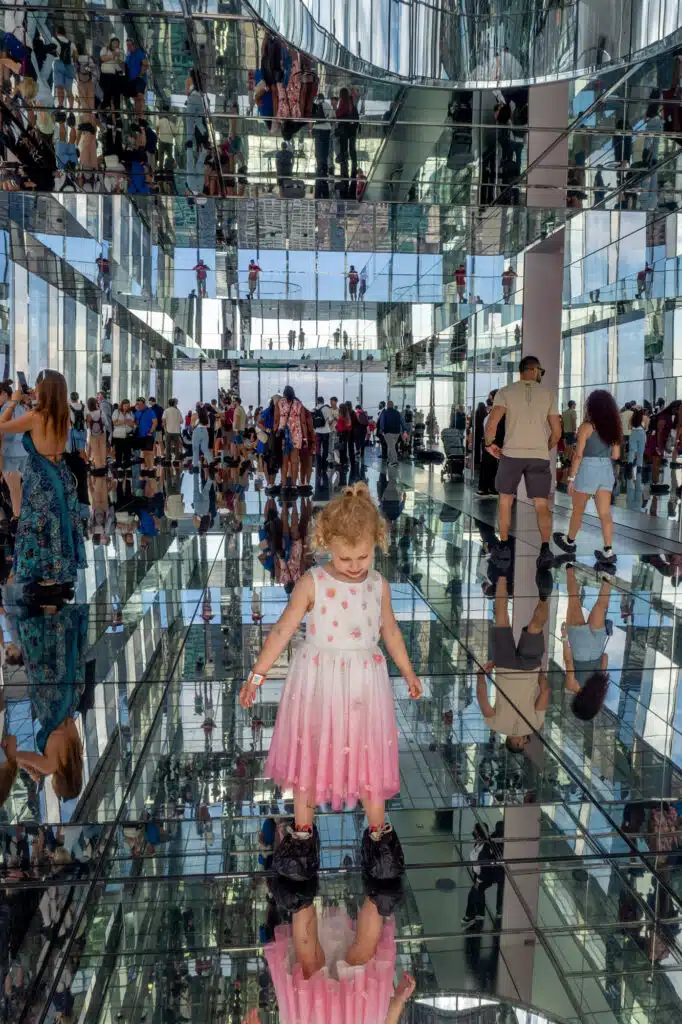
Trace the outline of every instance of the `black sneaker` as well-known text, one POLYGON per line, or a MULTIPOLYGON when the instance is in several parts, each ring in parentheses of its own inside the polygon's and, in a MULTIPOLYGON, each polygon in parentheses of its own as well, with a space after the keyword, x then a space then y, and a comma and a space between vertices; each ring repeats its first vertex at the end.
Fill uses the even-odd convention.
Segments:
POLYGON ((541 550, 536 560, 536 566, 538 570, 546 570, 551 569, 554 565, 554 554, 548 546, 545 550, 541 550))
POLYGON ((362 881, 368 898, 376 905, 377 909, 382 917, 389 917, 393 915, 396 908, 402 900, 404 895, 402 880, 398 879, 387 881, 377 881, 363 872, 362 881))
POLYGON ((596 561, 603 565, 612 565, 616 563, 617 559, 617 555, 613 550, 608 554, 602 549, 595 549, 594 553, 596 561))
POLYGON ((318 873, 320 865, 320 842, 317 827, 313 826, 312 833, 297 832, 289 825, 284 838, 275 851, 273 859, 273 868, 278 875, 295 882, 303 882, 313 880, 318 873))
POLYGON ((291 914, 296 913, 311 905, 317 896, 319 879, 316 873, 312 878, 302 882, 294 882, 281 875, 275 875, 270 882, 270 889, 278 907, 282 910, 291 914))
POLYGON ((510 568, 512 557, 512 553, 510 547, 505 544, 500 544, 492 551, 490 558, 491 564, 496 568, 503 572, 510 568))
POLYGON ((405 870, 404 856, 400 842, 391 824, 387 824, 373 834, 368 827, 363 834, 361 854, 363 870, 372 880, 382 882, 396 880, 402 876, 405 870))
POLYGON ((576 542, 569 542, 566 535, 556 531, 553 535, 553 542, 566 553, 573 554, 576 552, 576 542))
POLYGON ((549 570, 538 569, 535 577, 539 598, 544 601, 548 600, 552 593, 553 589, 553 576, 549 570))

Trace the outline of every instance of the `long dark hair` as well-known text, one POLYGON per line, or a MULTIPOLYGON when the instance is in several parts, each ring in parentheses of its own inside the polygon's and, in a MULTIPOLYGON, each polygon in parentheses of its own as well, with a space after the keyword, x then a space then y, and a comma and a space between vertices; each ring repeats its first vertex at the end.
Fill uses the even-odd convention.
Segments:
POLYGON ((644 413, 642 409, 636 409, 633 413, 631 420, 631 428, 641 427, 643 423, 643 419, 644 413))
POLYGON ((610 392, 603 389, 597 389, 588 396, 586 404, 586 417, 603 442, 610 445, 622 443, 622 428, 618 406, 610 392))
POLYGON ((200 425, 207 426, 209 425, 209 417, 208 412, 205 406, 201 406, 197 411, 198 421, 200 425))
POLYGON ((583 721, 591 721, 601 709, 604 703, 609 682, 608 673, 600 670, 595 672, 587 679, 582 688, 574 697, 571 705, 573 713, 577 718, 583 721))
POLYGON ((354 101, 348 87, 342 87, 339 92, 336 114, 337 119, 346 118, 353 118, 357 117, 357 112, 354 101))
POLYGON ((46 424, 52 422, 55 434, 59 437, 66 436, 68 432, 70 421, 66 382, 64 376, 56 370, 46 369, 40 375, 36 386, 37 404, 37 410, 43 417, 46 424))

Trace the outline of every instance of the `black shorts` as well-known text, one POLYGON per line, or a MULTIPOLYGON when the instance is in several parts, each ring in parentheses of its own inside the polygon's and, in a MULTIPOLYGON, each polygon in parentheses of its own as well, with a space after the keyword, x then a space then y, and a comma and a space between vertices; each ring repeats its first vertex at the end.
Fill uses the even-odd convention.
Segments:
POLYGON ((133 439, 133 446, 140 451, 153 451, 154 447, 155 439, 152 435, 145 437, 138 437, 133 439))
POLYGON ((146 84, 143 78, 140 77, 133 80, 126 77, 125 80, 125 85, 122 90, 123 94, 129 97, 133 97, 146 93, 146 84))
POLYGON ((548 498, 550 493, 552 480, 549 459, 533 458, 517 458, 501 455, 495 479, 495 487, 499 494, 515 495, 522 478, 525 480, 527 496, 531 499, 538 498, 548 498))
POLYGON ((517 645, 515 641, 513 631, 510 626, 494 626, 490 628, 489 641, 489 656, 497 668, 525 671, 531 671, 540 667, 545 650, 545 642, 544 633, 530 634, 525 626, 517 645))

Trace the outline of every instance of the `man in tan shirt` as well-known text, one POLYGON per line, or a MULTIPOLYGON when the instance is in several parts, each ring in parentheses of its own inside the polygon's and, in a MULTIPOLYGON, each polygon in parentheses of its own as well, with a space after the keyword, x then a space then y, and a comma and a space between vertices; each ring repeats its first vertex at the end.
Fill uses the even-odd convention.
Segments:
POLYGON ((506 577, 502 575, 497 579, 495 595, 495 617, 489 635, 489 661, 477 676, 477 699, 486 724, 491 730, 505 736, 507 749, 514 752, 522 751, 533 733, 542 730, 550 696, 550 691, 546 673, 541 668, 545 652, 544 630, 549 618, 548 591, 540 592, 534 612, 517 643, 512 629, 508 606, 509 590, 506 577), (493 704, 488 698, 486 675, 490 678, 495 670, 495 695, 493 704))
POLYGON ((554 557, 549 545, 552 523, 552 515, 548 500, 551 488, 551 476, 549 453, 561 436, 562 424, 554 394, 540 384, 545 371, 536 356, 524 356, 519 366, 520 380, 497 391, 493 407, 485 425, 485 445, 488 452, 500 460, 495 483, 499 496, 498 516, 500 544, 493 554, 494 563, 501 570, 507 569, 511 562, 511 550, 508 545, 512 506, 521 478, 525 481, 527 495, 534 502, 541 539, 541 550, 537 560, 538 569, 547 569, 553 565, 554 557), (505 439, 502 450, 494 442, 497 426, 503 415, 505 419, 505 439))

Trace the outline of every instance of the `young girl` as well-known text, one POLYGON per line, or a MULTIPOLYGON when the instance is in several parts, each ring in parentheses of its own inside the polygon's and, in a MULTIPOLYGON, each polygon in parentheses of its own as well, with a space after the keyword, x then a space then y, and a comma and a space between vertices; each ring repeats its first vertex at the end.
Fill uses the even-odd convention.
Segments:
POLYGON ((567 553, 574 554, 576 550, 576 539, 588 500, 593 496, 601 524, 604 542, 603 548, 595 551, 595 556, 599 562, 608 565, 615 563, 616 556, 612 549, 613 525, 611 514, 611 499, 614 483, 614 462, 619 459, 622 440, 622 429, 619 410, 613 396, 606 390, 595 390, 587 397, 585 418, 578 431, 575 450, 568 479, 568 492, 572 497, 572 514, 567 535, 555 532, 554 541, 567 553))
POLYGON ((102 468, 106 466, 106 437, 103 418, 95 398, 91 397, 87 401, 88 411, 86 415, 86 423, 88 430, 88 439, 87 452, 93 468, 102 468))
POLYGON ((385 800, 399 792, 398 738, 392 690, 385 660, 378 647, 379 636, 405 679, 412 699, 422 696, 422 686, 411 665, 392 609, 389 585, 372 566, 375 547, 387 545, 387 527, 364 484, 356 484, 326 506, 315 520, 313 546, 332 555, 329 564, 311 569, 298 581, 285 611, 271 631, 240 696, 241 707, 250 708, 267 673, 289 643, 301 622, 307 615, 307 639, 293 657, 282 696, 265 771, 279 786, 294 790, 295 823, 275 853, 273 866, 282 875, 296 881, 313 878, 319 867, 319 840, 313 821, 315 804, 330 803, 337 811, 345 802, 350 809, 361 799, 369 824, 362 841, 362 865, 373 878, 398 878, 404 869, 402 849, 395 833, 385 818, 385 800))

